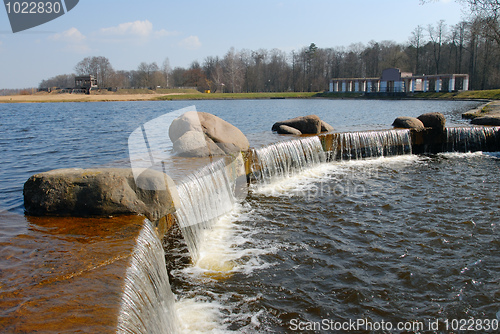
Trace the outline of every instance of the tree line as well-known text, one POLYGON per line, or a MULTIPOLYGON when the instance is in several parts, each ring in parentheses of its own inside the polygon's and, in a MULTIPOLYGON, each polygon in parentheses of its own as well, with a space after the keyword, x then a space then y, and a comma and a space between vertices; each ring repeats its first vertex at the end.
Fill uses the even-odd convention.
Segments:
POLYGON ((391 41, 371 41, 366 44, 356 43, 346 47, 332 47, 322 48, 313 43, 307 47, 287 53, 279 49, 239 50, 230 48, 224 56, 207 56, 202 63, 194 60, 188 68, 179 67, 171 68, 168 57, 160 66, 156 63, 140 63, 136 70, 129 71, 115 70, 108 59, 104 57, 86 57, 75 66, 75 74, 62 75, 42 81, 39 87, 72 87, 74 83, 74 76, 93 74, 97 79, 100 87, 132 88, 183 87, 194 87, 201 91, 209 90, 213 92, 273 92, 296 91, 322 91, 327 89, 331 78, 379 77, 383 69, 394 67, 406 72, 424 74, 465 73, 470 75, 470 89, 487 89, 500 88, 500 7, 497 0, 461 0, 469 3, 471 18, 451 26, 442 21, 426 26, 417 26, 411 33, 407 42, 402 44, 391 41))

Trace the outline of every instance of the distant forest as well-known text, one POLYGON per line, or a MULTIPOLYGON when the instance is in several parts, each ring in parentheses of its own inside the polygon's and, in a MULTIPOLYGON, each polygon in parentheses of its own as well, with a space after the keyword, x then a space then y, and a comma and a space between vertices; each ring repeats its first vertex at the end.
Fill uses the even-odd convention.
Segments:
POLYGON ((466 73, 470 75, 470 89, 479 90, 500 88, 500 5, 498 0, 457 0, 468 4, 470 11, 470 18, 452 26, 448 25, 443 21, 424 27, 419 25, 414 29, 405 44, 400 44, 390 41, 371 41, 366 45, 358 43, 345 47, 332 47, 322 48, 312 43, 307 47, 288 53, 277 49, 239 50, 232 48, 223 56, 208 56, 202 63, 195 61, 187 68, 179 67, 171 68, 168 57, 162 64, 144 62, 138 65, 137 69, 129 71, 115 70, 109 60, 104 57, 87 57, 76 65, 74 74, 59 75, 41 82, 39 88, 56 87, 74 87, 74 75, 93 74, 97 79, 100 87, 126 88, 187 87, 194 87, 201 91, 209 90, 213 92, 253 92, 322 91, 328 89, 330 78, 356 77, 379 77, 383 69, 393 67, 416 74, 466 73))

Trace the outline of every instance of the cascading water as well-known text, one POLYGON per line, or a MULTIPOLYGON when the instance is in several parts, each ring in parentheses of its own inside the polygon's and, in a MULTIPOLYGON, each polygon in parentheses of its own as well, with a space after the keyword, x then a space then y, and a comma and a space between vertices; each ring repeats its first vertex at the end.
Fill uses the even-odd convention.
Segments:
POLYGON ((136 243, 125 278, 120 311, 118 320, 117 333, 150 334, 179 333, 178 319, 175 313, 174 297, 169 284, 164 254, 164 250, 160 240, 151 222, 146 221, 137 239, 136 243))
POLYGON ((321 164, 326 161, 326 156, 319 138, 315 136, 307 138, 280 142, 257 149, 255 152, 257 160, 252 168, 254 176, 262 183, 270 184, 275 180, 280 178, 292 176, 305 170, 306 168, 321 164))
POLYGON ((386 131, 369 131, 363 132, 341 133, 337 135, 337 143, 333 143, 333 149, 330 155, 334 160, 357 160, 365 158, 412 154, 411 145, 410 130, 388 130, 386 131))
POLYGON ((443 148, 444 151, 453 152, 458 152, 489 151, 496 151, 500 143, 500 127, 460 127, 456 128, 446 128, 446 134, 447 140, 443 148))
POLYGON ((231 211, 234 207, 236 200, 236 196, 237 178, 230 176, 227 170, 228 166, 223 158, 206 166, 187 176, 177 187, 180 203, 175 214, 193 261, 196 262, 199 257, 199 251, 200 243, 203 238, 204 231, 212 226, 217 220, 221 216, 231 211))

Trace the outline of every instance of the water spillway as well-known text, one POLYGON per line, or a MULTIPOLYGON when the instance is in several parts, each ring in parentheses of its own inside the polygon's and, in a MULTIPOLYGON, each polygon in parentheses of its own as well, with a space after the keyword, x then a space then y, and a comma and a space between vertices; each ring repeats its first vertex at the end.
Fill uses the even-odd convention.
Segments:
POLYGON ((500 148, 500 127, 471 127, 467 128, 459 127, 457 128, 446 128, 446 141, 443 148, 443 151, 450 152, 455 152, 496 151, 500 148))
MULTIPOLYGON (((300 138, 268 145, 254 150, 250 155, 253 179, 258 184, 269 184, 283 178, 292 177, 316 166, 337 161, 357 160, 413 154, 412 132, 408 130, 386 130, 333 134, 300 138)), ((178 186, 180 204, 175 214, 178 223, 190 252, 193 262, 198 261, 201 244, 205 242, 204 233, 211 228, 220 217, 231 211, 238 200, 237 191, 238 186, 227 162, 222 159, 209 164, 186 177, 178 186)), ((142 303, 158 304, 156 308, 162 309, 166 304, 171 311, 173 302, 167 302, 158 296, 169 293, 154 283, 151 285, 157 291, 146 294, 154 297, 141 297, 139 293, 130 288, 124 292, 124 308, 120 317, 119 332, 128 333, 143 333, 145 328, 151 328, 148 332, 157 333, 155 328, 165 328, 165 321, 171 326, 175 326, 175 315, 158 314, 157 310, 150 316, 148 311, 141 311, 142 303), (148 320, 166 316, 154 321, 164 322, 164 326, 156 327, 155 322, 148 324, 148 320)), ((446 139, 441 142, 442 151, 472 151, 498 147, 498 129, 451 128, 446 131, 446 139)), ((149 268, 154 268, 158 265, 145 260, 145 270, 136 271, 135 265, 131 265, 131 279, 129 283, 142 280, 139 276, 148 277, 149 268)), ((138 248, 149 247, 147 242, 138 241, 138 248)), ((147 252, 138 251, 138 257, 148 257, 147 252)), ((166 277, 167 273, 163 270, 153 269, 155 271, 166 277)), ((149 278, 154 282, 161 278, 149 278)), ((162 261, 158 259, 158 263, 162 266, 162 261)))
POLYGON ((232 210, 238 199, 246 197, 246 181, 244 176, 242 160, 236 159, 228 161, 225 159, 219 159, 186 176, 182 182, 176 187, 179 195, 179 205, 176 209, 175 215, 183 236, 186 242, 194 263, 199 259, 199 246, 202 241, 205 230, 210 229, 215 222, 222 216, 232 210), (243 178, 245 185, 240 184, 243 178))
POLYGON ((382 131, 373 131, 355 132, 337 133, 321 136, 325 151, 329 152, 330 160, 357 160, 367 158, 374 158, 408 154, 412 154, 412 148, 410 130, 384 130, 382 131))
POLYGON ((262 147, 254 151, 254 160, 251 167, 255 178, 261 183, 271 183, 278 178, 288 177, 319 164, 326 162, 326 155, 323 149, 320 139, 316 136, 306 138, 280 142, 262 147))
MULTIPOLYGON (((412 132, 407 130, 385 130, 334 134, 317 137, 305 137, 269 145, 255 150, 252 160, 256 176, 260 171, 259 180, 263 183, 272 183, 278 178, 296 174, 326 163, 334 163, 338 160, 345 161, 415 153, 412 132)), ((168 283, 163 252, 158 236, 149 222, 145 222, 133 247, 133 254, 128 261, 123 286, 117 329, 118 333, 150 333, 175 332, 176 328, 175 302, 168 283)), ((179 184, 178 191, 182 202, 176 214, 178 223, 181 227, 194 259, 198 256, 200 246, 204 241, 203 233, 222 215, 230 211, 239 200, 237 195, 238 183, 235 179, 230 165, 219 160, 195 172, 179 184)), ((440 145, 442 151, 470 152, 480 150, 498 151, 499 128, 448 128, 445 136, 440 145)), ((105 268, 108 262, 103 260, 88 267, 105 268)), ((352 290, 355 297, 356 291, 350 287, 338 292, 349 294, 352 290)), ((72 277, 64 281, 76 280, 73 272, 61 276, 72 277)), ((74 238, 75 230, 67 232, 69 238, 74 238)), ((382 210, 391 211, 391 206, 384 206, 382 210)), ((100 290, 109 293, 109 285, 100 290)), ((120 263, 128 259, 127 251, 120 263)), ((409 273, 402 273, 401 277, 411 277, 409 273)), ((475 226, 474 221, 463 225, 475 226)), ((89 245, 83 245, 82 249, 88 249, 89 245)), ((362 213, 363 206, 357 207, 362 213)), ((496 245, 494 241, 492 245, 493 250, 496 245)), ((327 248, 332 246, 325 242, 327 248)))
POLYGON ((156 231, 151 222, 145 221, 141 231, 136 240, 136 245, 133 251, 124 281, 124 288, 116 333, 123 334, 148 334, 179 333, 179 323, 175 312, 174 297, 170 287, 162 244, 156 231))

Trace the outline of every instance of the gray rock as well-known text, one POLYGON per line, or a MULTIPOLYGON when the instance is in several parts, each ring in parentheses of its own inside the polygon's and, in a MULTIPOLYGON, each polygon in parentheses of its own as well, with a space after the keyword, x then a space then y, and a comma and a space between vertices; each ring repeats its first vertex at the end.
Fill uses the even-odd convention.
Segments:
POLYGON ((500 117, 490 116, 484 116, 480 117, 477 117, 471 120, 471 124, 478 125, 485 125, 496 126, 500 126, 500 117))
POLYGON ((203 133, 211 139, 217 144, 233 144, 241 150, 246 152, 249 148, 249 142, 245 135, 235 126, 218 117, 208 113, 203 112, 199 112, 198 114, 201 122, 201 126, 203 130, 203 133))
POLYGON ((272 128, 272 131, 278 131, 279 126, 284 125, 294 128, 298 130, 303 134, 317 134, 321 133, 321 127, 322 123, 319 117, 315 115, 309 115, 307 116, 298 117, 275 123, 272 128))
POLYGON ((174 149, 180 156, 189 156, 204 157, 212 155, 221 155, 234 153, 248 150, 249 146, 248 138, 236 127, 218 117, 208 113, 191 111, 184 114, 173 121, 169 128, 169 136, 174 144, 174 149), (196 132, 203 135, 195 135, 196 132))
POLYGON ((276 132, 279 134, 286 134, 297 135, 301 135, 302 133, 298 129, 285 125, 281 125, 276 128, 276 132))
POLYGON ((419 130, 423 130, 424 128, 424 124, 419 119, 412 117, 407 117, 403 116, 395 119, 392 125, 393 126, 397 128, 402 128, 419 130))
POLYGON ((107 216, 121 214, 143 214, 150 220, 155 221, 175 211, 174 201, 177 195, 173 181, 164 173, 148 169, 137 175, 136 183, 132 169, 108 168, 101 169, 59 169, 34 175, 26 181, 23 192, 26 212, 30 215, 81 216, 107 216))
POLYGON ((185 113, 177 118, 173 120, 168 129, 169 133, 169 137, 173 143, 179 139, 183 135, 188 131, 192 131, 203 132, 201 125, 200 119, 198 115, 198 112, 194 111, 190 111, 185 113))
POLYGON ((187 131, 179 138, 173 143, 173 147, 175 152, 180 156, 187 157, 203 157, 223 155, 226 153, 221 149, 210 139, 205 136, 203 132, 193 131, 187 131))
POLYGON ((418 117, 418 118, 423 124, 425 127, 429 127, 436 131, 443 132, 445 131, 445 126, 446 120, 443 114, 438 112, 432 112, 430 113, 423 114, 418 117))

